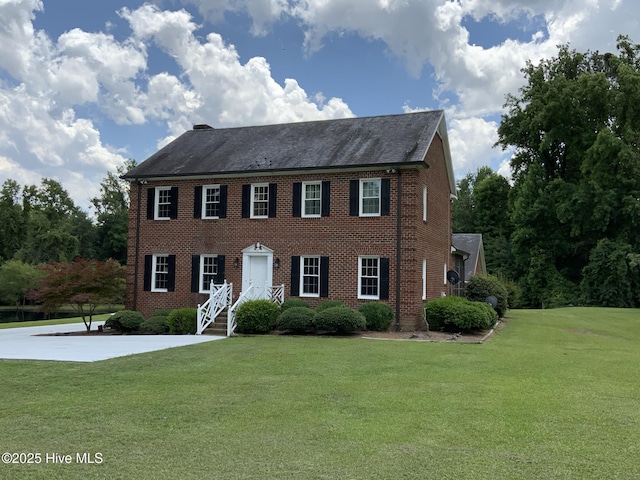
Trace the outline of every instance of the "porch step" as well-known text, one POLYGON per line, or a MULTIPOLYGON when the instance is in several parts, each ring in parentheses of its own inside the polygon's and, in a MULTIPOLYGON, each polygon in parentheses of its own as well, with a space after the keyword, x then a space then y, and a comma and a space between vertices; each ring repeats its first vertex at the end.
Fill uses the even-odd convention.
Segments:
POLYGON ((227 327, 228 309, 224 309, 216 318, 215 321, 206 328, 203 332, 203 334, 210 335, 223 336, 227 336, 227 327))

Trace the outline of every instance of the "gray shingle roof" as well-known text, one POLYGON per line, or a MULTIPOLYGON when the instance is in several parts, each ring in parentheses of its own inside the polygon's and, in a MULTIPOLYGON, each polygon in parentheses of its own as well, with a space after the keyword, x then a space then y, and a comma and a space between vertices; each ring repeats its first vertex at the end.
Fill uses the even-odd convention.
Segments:
MULTIPOLYGON (((439 110, 407 114, 245 127, 231 128, 200 128, 188 131, 151 156, 123 177, 129 179, 137 179, 243 173, 248 173, 329 168, 380 166, 417 163, 422 162, 429 146, 437 132, 443 137, 449 170, 452 170, 443 112, 439 110)), ((449 173, 453 182, 453 172, 449 173)))
POLYGON ((484 254, 482 234, 458 233, 454 233, 452 236, 452 243, 455 248, 469 254, 469 258, 466 262, 465 279, 467 282, 475 272, 478 262, 482 263, 482 271, 486 270, 486 266, 484 264, 484 254))

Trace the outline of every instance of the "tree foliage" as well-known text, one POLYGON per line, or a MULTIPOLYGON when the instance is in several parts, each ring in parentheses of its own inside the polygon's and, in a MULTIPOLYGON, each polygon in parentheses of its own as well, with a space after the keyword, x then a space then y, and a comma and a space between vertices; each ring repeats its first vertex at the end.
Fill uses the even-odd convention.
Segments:
MULTIPOLYGON (((523 71, 527 82, 517 95, 507 96, 507 111, 499 128, 499 146, 516 149, 511 161, 514 184, 511 195, 511 217, 513 228, 511 247, 514 257, 516 277, 521 280, 525 304, 529 306, 554 305, 582 300, 587 303, 610 304, 612 300, 597 287, 618 277, 608 273, 607 262, 615 257, 618 267, 640 253, 640 45, 634 44, 624 35, 618 38, 618 54, 593 52, 580 53, 565 46, 559 47, 558 56, 535 64, 530 62, 523 71)), ((618 297, 617 306, 633 306, 635 301, 628 295, 618 297)), ((629 285, 629 276, 622 280, 629 285)))
POLYGON ((71 305, 81 316, 89 332, 93 315, 98 305, 117 302, 123 299, 125 291, 125 269, 114 260, 102 261, 77 258, 71 262, 56 262, 40 265, 43 276, 37 280, 37 288, 32 292, 31 296, 42 308, 46 312, 52 312, 67 304, 71 305))
POLYGON ((23 309, 28 293, 36 287, 36 280, 40 274, 39 270, 34 266, 15 260, 11 260, 0 265, 0 302, 3 304, 14 305, 16 308, 16 320, 18 320, 19 313, 23 313, 23 309))

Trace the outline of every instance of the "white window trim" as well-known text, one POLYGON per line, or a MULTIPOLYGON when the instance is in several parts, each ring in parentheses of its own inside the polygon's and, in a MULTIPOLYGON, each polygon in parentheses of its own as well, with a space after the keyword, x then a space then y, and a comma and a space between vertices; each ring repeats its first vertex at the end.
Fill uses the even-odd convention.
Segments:
MULTIPOLYGON (((219 256, 215 254, 200 254, 199 271, 199 293, 210 293, 210 288, 208 285, 206 289, 203 289, 204 281, 204 258, 216 258, 219 256)), ((218 265, 215 266, 218 268, 218 265)), ((217 271, 216 274, 217 276, 217 271)))
POLYGON ((382 196, 382 185, 381 178, 367 178, 363 179, 360 179, 359 190, 359 216, 364 217, 368 217, 381 216, 382 196), (363 210, 364 197, 363 196, 364 190, 363 186, 364 182, 378 182, 378 213, 364 213, 363 210))
MULTIPOLYGON (((210 185, 203 185, 202 190, 202 198, 201 205, 202 203, 201 212, 201 219, 219 219, 219 216, 207 216, 206 214, 207 200, 206 202, 207 194, 207 189, 213 189, 217 188, 219 190, 218 194, 220 199, 220 184, 214 184, 210 185)), ((220 206, 221 201, 217 202, 220 206)))
POLYGON ((447 264, 445 261, 444 265, 443 280, 443 284, 446 285, 447 285, 447 264))
POLYGON ((380 296, 380 256, 368 256, 358 256, 358 293, 357 298, 362 299, 379 300, 380 296), (377 273, 378 295, 362 295, 362 262, 366 259, 377 259, 377 273))
POLYGON ((300 297, 320 298, 320 290, 321 270, 320 263, 321 265, 321 260, 320 256, 306 255, 308 256, 300 256, 300 282, 299 287, 300 297), (314 258, 318 260, 318 294, 306 293, 304 291, 304 259, 308 259, 310 258, 314 258))
POLYGON ((427 208, 428 202, 427 204, 428 194, 428 190, 427 185, 423 186, 423 221, 427 223, 427 208))
POLYGON ((322 211, 322 194, 323 196, 322 187, 322 183, 319 181, 310 181, 306 182, 302 182, 301 202, 302 202, 301 216, 308 218, 316 218, 321 217, 322 211), (320 198, 318 199, 320 208, 319 209, 320 213, 316 214, 306 214, 306 185, 318 185, 320 188, 320 198))
MULTIPOLYGON (((170 215, 165 217, 159 216, 160 198, 160 191, 167 191, 171 192, 171 187, 155 187, 154 210, 154 220, 170 220, 170 215)), ((170 206, 171 204, 171 195, 169 194, 170 201, 169 204, 170 206)), ((171 210, 171 206, 168 208, 171 210)))
POLYGON ((427 263, 426 259, 422 259, 422 300, 426 300, 427 296, 427 263))
MULTIPOLYGON (((167 257, 167 269, 168 265, 169 254, 154 254, 152 258, 152 270, 151 275, 152 273, 151 280, 152 282, 151 287, 151 292, 166 292, 169 290, 166 288, 157 288, 156 285, 157 264, 158 257, 167 257)), ((167 276, 171 273, 167 270, 167 276)))
POLYGON ((251 185, 250 211, 250 218, 257 218, 261 219, 264 218, 268 218, 269 202, 269 183, 256 183, 251 185), (254 205, 256 189, 256 188, 260 187, 267 187, 267 215, 254 215, 254 205))

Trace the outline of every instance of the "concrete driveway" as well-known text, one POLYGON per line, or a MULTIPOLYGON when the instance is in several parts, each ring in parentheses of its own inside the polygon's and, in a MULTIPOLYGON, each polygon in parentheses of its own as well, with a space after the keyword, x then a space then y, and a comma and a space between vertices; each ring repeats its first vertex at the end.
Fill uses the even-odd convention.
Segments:
MULTIPOLYGON (((84 323, 58 325, 0 329, 0 359, 18 359, 66 361, 79 362, 90 362, 183 346, 223 339, 227 337, 206 335, 140 335, 86 336, 40 336, 43 334, 82 331, 86 330, 84 323)), ((92 331, 105 322, 93 322, 92 331)))

